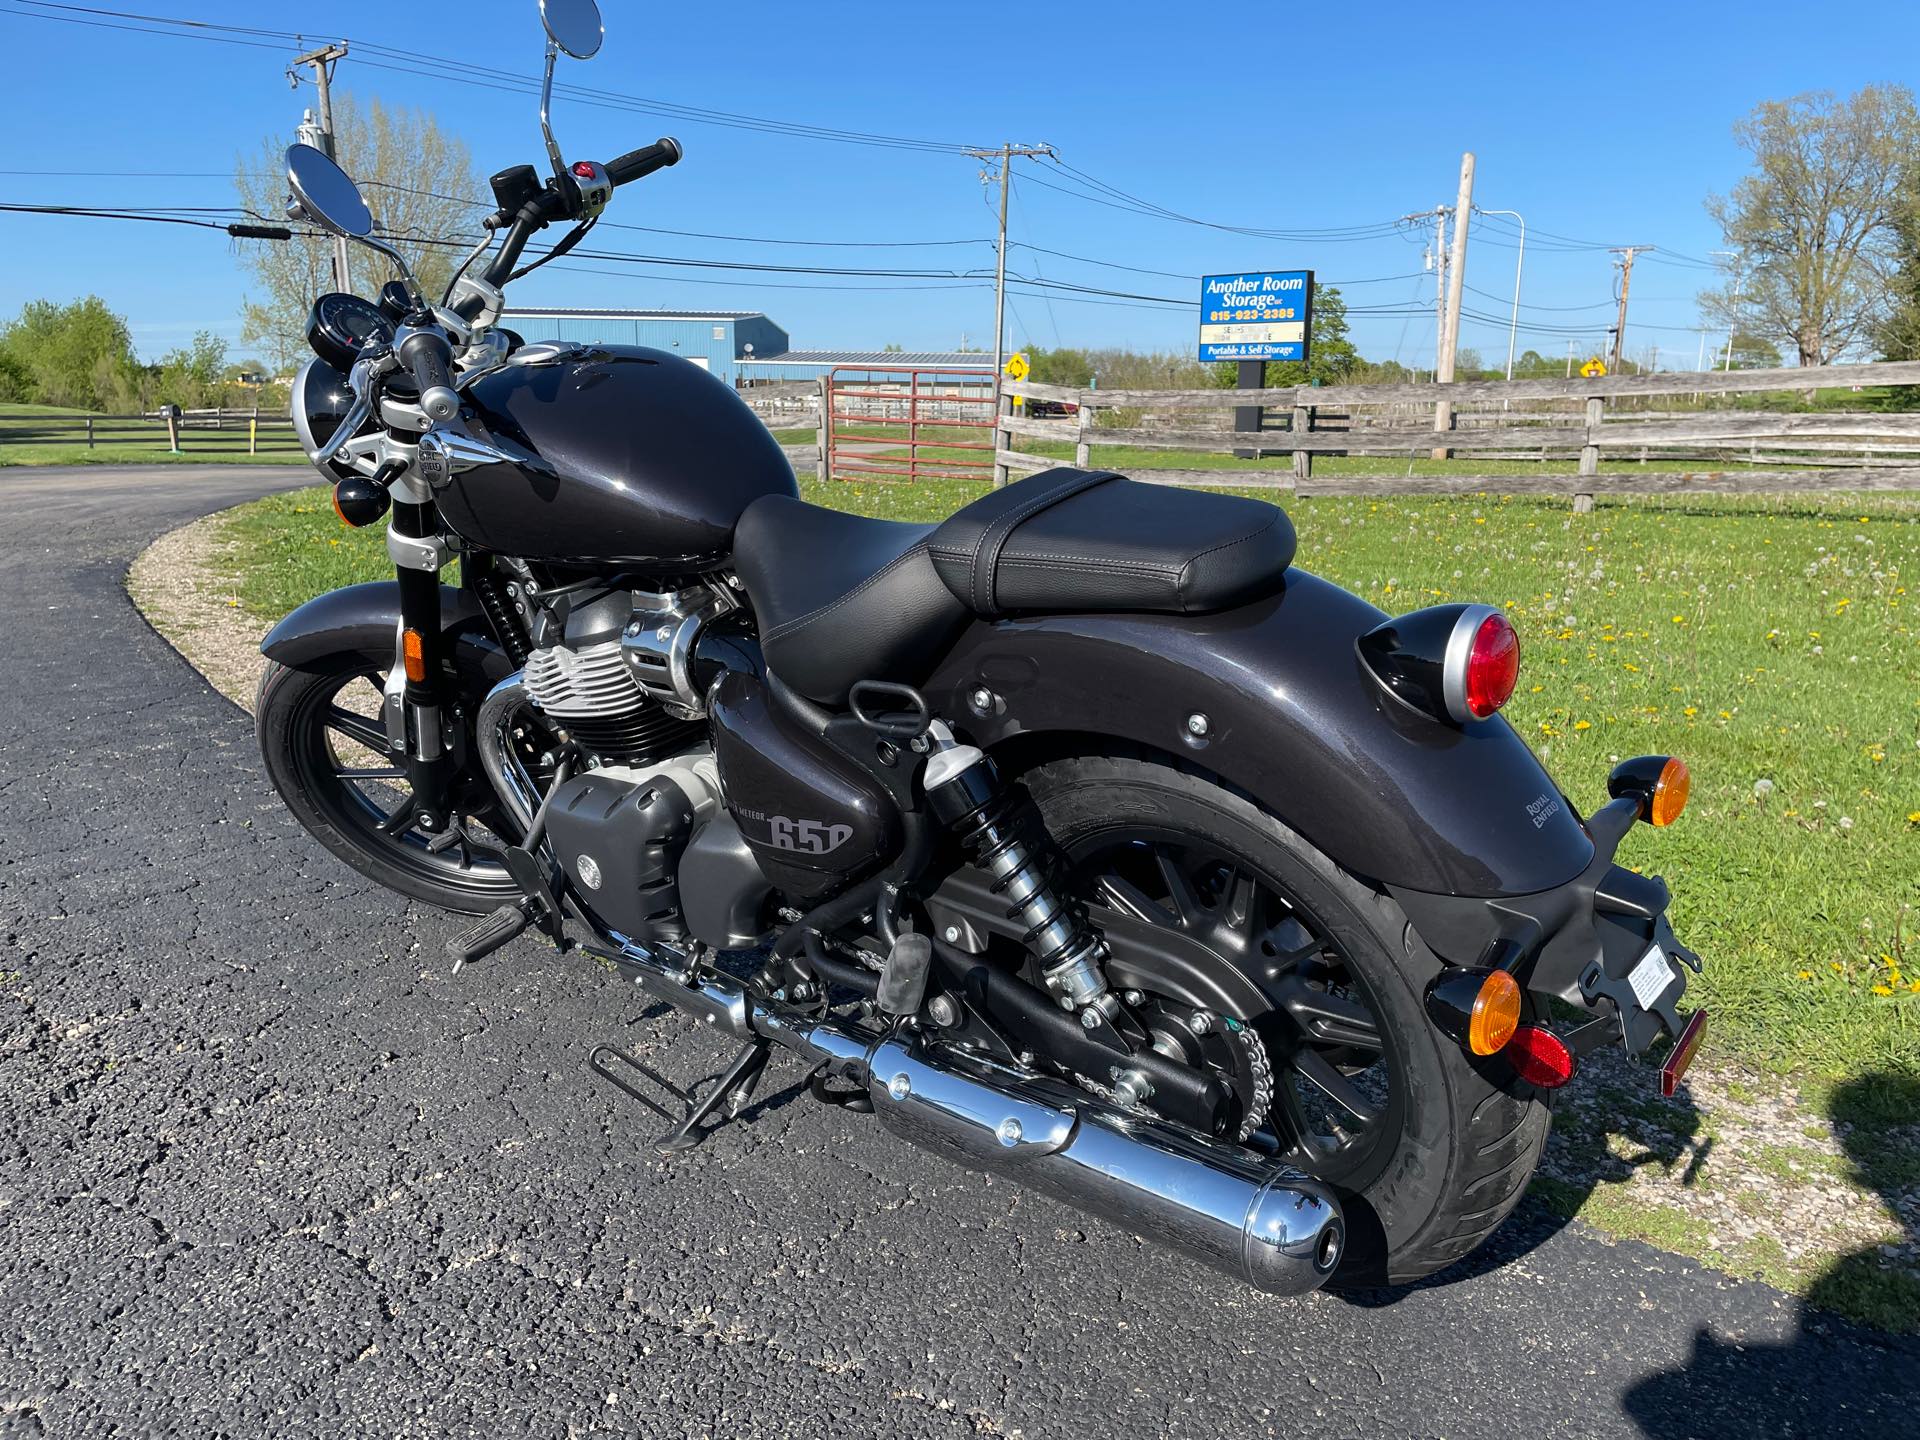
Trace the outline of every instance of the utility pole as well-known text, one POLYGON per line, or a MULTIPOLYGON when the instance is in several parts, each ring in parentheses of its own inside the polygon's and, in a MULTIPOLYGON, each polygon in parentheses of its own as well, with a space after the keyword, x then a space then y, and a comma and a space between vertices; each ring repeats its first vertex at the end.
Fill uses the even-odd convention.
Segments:
POLYGON ((1575 343, 1571 338, 1568 342, 1568 353, 1566 367, 1566 377, 1570 379, 1573 366, 1573 362, 1575 350, 1575 343))
MULTIPOLYGON (((297 86, 299 66, 312 66, 318 96, 318 123, 312 143, 330 158, 337 160, 330 97, 331 66, 349 53, 347 43, 342 42, 322 47, 296 57, 286 70, 290 83, 297 86)), ((337 235, 334 239, 334 281, 336 290, 350 293, 352 289, 349 243, 345 237, 337 235)), ((302 124, 302 139, 306 141, 309 125, 302 124)))
MULTIPOLYGON (((1462 156, 1457 202, 1453 212, 1453 235, 1446 290, 1443 345, 1437 366, 1437 383, 1453 382, 1459 332, 1475 163, 1474 153, 1468 152, 1462 156)), ((1452 422, 1452 405, 1443 399, 1436 404, 1434 429, 1438 432, 1450 431, 1452 422)), ((1449 453, 1444 447, 1437 447, 1432 454, 1433 459, 1446 459, 1449 453)))
POLYGON ((1617 318, 1613 333, 1609 369, 1615 371, 1619 369, 1624 351, 1624 333, 1627 315, 1631 273, 1637 253, 1651 252, 1657 248, 1652 246, 1629 246, 1625 247, 1610 247, 1612 252, 1623 257, 1619 263, 1622 271, 1617 318))
POLYGON ((999 198, 993 358, 993 413, 997 420, 1000 410, 1001 388, 1005 354, 1004 326, 1006 255, 1011 159, 1017 157, 1055 156, 1054 147, 1047 145, 1025 146, 1006 143, 997 150, 969 150, 964 152, 984 162, 999 161, 998 177, 983 171, 983 181, 998 179, 1000 190, 999 198))

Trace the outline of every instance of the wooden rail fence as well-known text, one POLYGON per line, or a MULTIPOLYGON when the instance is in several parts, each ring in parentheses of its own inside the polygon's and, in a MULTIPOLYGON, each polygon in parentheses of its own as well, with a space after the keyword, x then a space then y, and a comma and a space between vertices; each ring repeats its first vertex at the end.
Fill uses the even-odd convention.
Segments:
POLYGON ((1257 486, 1315 495, 1492 491, 1573 495, 1576 509, 1587 509, 1599 493, 1746 493, 1841 490, 1920 491, 1920 412, 1644 409, 1645 398, 1920 384, 1920 361, 1873 364, 1724 372, 1667 372, 1613 377, 1452 383, 1444 388, 1447 402, 1500 405, 1456 418, 1454 428, 1437 433, 1431 417, 1439 397, 1433 385, 1355 385, 1247 390, 1101 390, 1023 382, 1009 383, 996 421, 995 484, 1060 462, 1014 449, 1014 437, 1072 443, 1077 465, 1088 466, 1094 447, 1120 446, 1233 455, 1290 453, 1291 474, 1269 469, 1136 469, 1134 478, 1163 484, 1257 486), (1540 460, 1539 473, 1314 476, 1315 454, 1426 456, 1439 444, 1457 455, 1540 460), (1285 413, 1285 429, 1234 430, 1231 411, 1248 405, 1285 413), (1604 454, 1616 462, 1700 456, 1700 470, 1599 469, 1604 454), (1030 418, 1014 413, 1013 394, 1077 407, 1066 420, 1030 418), (1572 471, 1552 472, 1544 463, 1556 457, 1575 462, 1572 471), (1136 423, 1117 424, 1119 411, 1137 413, 1136 423), (1762 451, 1779 462, 1771 469, 1757 465, 1762 451), (1625 405, 1608 420, 1609 401, 1625 405), (1340 411, 1323 427, 1318 416, 1340 411))
POLYGON ((0 414, 0 457, 10 445, 74 445, 92 449, 112 445, 165 443, 180 451, 259 454, 263 451, 277 453, 300 448, 290 417, 277 411, 262 414, 257 408, 216 407, 181 411, 171 419, 165 410, 130 415, 0 414))

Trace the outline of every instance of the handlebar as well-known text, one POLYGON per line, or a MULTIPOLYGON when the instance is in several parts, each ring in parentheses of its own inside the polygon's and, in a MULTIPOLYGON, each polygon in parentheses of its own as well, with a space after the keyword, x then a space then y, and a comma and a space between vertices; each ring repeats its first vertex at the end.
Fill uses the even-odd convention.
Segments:
POLYGON ((397 353, 410 370, 419 388, 420 404, 423 413, 436 422, 449 420, 458 413, 459 401, 450 375, 451 347, 439 329, 424 326, 403 328, 396 338, 397 353))
POLYGON ((607 163, 605 169, 611 181, 616 187, 678 163, 685 153, 676 138, 663 137, 652 144, 629 152, 607 163))

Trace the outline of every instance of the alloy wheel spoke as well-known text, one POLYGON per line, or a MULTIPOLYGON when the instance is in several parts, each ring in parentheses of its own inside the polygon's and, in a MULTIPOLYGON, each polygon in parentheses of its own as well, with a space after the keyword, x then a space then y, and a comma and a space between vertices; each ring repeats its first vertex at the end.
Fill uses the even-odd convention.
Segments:
POLYGON ((325 723, 327 728, 348 738, 379 754, 389 753, 389 744, 384 727, 378 721, 346 709, 336 704, 328 707, 325 723))
POLYGON ((1100 897, 1112 908, 1141 921, 1152 924, 1167 925, 1177 923, 1177 918, 1167 907, 1152 899, 1135 884, 1116 874, 1109 873, 1098 878, 1095 887, 1100 897))
POLYGON ((1191 926, 1201 913, 1202 907, 1187 874, 1176 856, 1163 846, 1154 846, 1153 856, 1161 878, 1168 891, 1168 903, 1178 925, 1184 928, 1191 926))
POLYGON ((1338 1045, 1380 1052, 1383 1044, 1374 1016, 1366 1007, 1353 1000, 1313 987, 1295 973, 1282 978, 1269 990, 1276 1002, 1298 1029, 1307 1044, 1338 1045))
POLYGON ((1380 1108, 1369 1099, 1343 1074, 1316 1050, 1304 1049, 1295 1054, 1291 1062, 1296 1073, 1362 1125, 1370 1124, 1379 1118, 1380 1108))

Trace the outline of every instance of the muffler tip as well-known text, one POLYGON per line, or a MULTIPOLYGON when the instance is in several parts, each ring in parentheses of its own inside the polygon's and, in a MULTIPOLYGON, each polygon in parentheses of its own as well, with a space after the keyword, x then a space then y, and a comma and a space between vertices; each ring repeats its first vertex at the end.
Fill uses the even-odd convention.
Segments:
POLYGON ((1247 1217, 1243 1255, 1247 1282, 1268 1293, 1291 1295, 1308 1294, 1324 1285, 1338 1265, 1344 1249, 1344 1222, 1339 1204, 1330 1191, 1296 1172, 1286 1172, 1273 1178, 1259 1191, 1247 1217))

